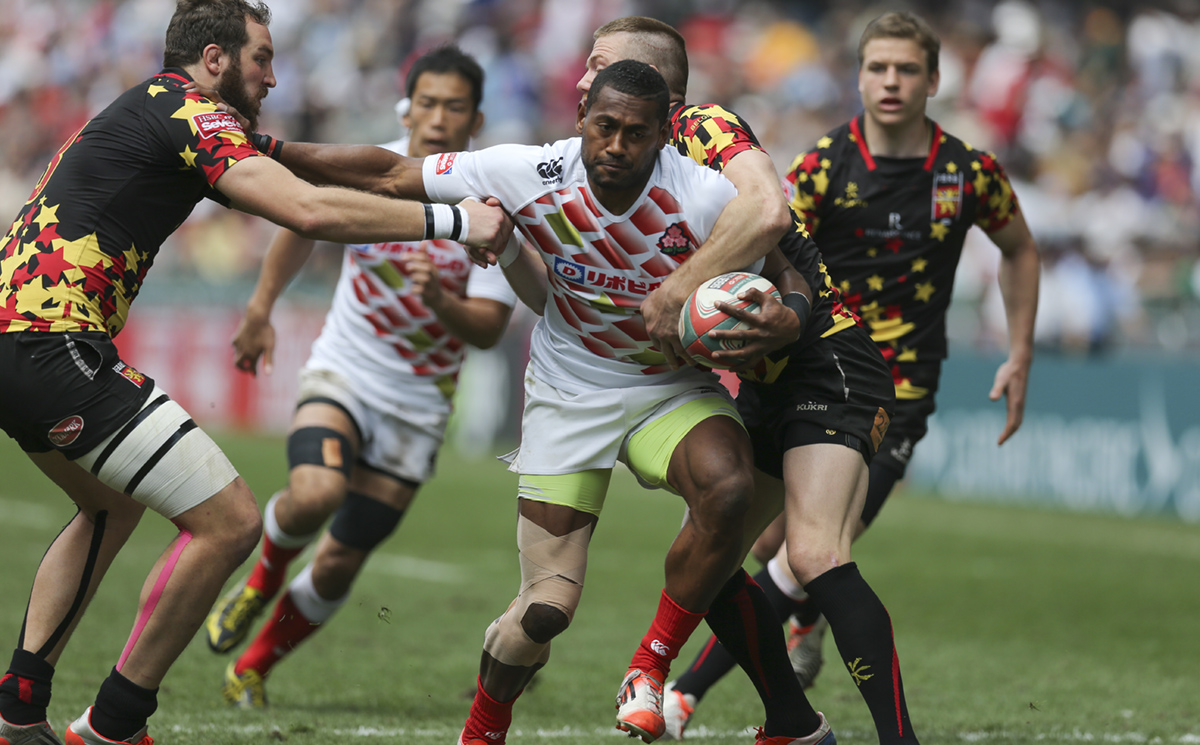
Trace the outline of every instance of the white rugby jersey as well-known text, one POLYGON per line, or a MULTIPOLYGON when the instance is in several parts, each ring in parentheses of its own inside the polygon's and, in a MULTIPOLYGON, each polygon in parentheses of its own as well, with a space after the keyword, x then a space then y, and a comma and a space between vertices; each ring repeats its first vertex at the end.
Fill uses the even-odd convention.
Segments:
POLYGON ((475 152, 449 153, 424 159, 423 182, 431 200, 454 203, 469 196, 495 196, 513 216, 516 226, 538 250, 548 269, 550 295, 544 315, 532 331, 530 368, 536 376, 561 390, 573 391, 673 382, 690 375, 710 382, 712 373, 689 367, 671 372, 661 352, 653 348, 640 313, 641 301, 706 240, 718 216, 737 191, 733 185, 717 172, 702 167, 668 147, 663 149, 642 195, 622 216, 609 213, 589 190, 578 137, 542 146, 501 145, 475 152))
MULTIPOLYGON (((350 380, 364 402, 405 417, 413 410, 431 412, 444 424, 467 344, 449 333, 412 290, 403 258, 423 247, 437 267, 443 290, 459 297, 488 298, 512 307, 517 299, 499 269, 487 271, 473 265, 462 245, 446 240, 347 245, 331 308, 322 330, 313 345, 307 368, 331 370, 350 380)), ((400 154, 408 154, 408 138, 382 146, 400 154)), ((425 423, 437 427, 438 420, 425 423)))

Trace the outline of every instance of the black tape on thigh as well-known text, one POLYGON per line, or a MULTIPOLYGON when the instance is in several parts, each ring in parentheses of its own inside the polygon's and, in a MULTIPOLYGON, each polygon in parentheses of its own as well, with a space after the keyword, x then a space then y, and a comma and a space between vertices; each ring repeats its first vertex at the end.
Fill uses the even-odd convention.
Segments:
POLYGON ((287 443, 287 451, 289 470, 299 465, 316 465, 339 470, 348 478, 353 467, 354 452, 349 439, 342 433, 330 428, 313 426, 296 430, 289 435, 287 443))
POLYGON ((339 541, 349 547, 364 551, 370 551, 389 536, 396 529, 404 514, 404 510, 397 509, 365 495, 354 492, 348 492, 342 505, 335 514, 330 527, 330 534, 339 541))

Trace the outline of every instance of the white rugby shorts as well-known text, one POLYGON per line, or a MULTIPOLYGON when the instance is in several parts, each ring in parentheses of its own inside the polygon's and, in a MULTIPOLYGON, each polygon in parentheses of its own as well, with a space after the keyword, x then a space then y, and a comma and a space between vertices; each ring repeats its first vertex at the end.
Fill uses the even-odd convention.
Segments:
POLYGON ((618 461, 627 463, 627 449, 630 439, 639 431, 657 419, 694 400, 716 396, 733 403, 728 391, 717 382, 709 384, 693 380, 659 385, 639 386, 568 393, 541 380, 527 369, 525 377, 525 405, 522 418, 522 435, 520 447, 505 457, 510 471, 530 475, 557 475, 596 469, 611 469, 618 461))
MULTIPOLYGON (((361 440, 358 460, 373 468, 403 480, 419 483, 427 481, 433 475, 437 453, 443 442, 446 421, 444 417, 432 417, 430 412, 414 410, 403 416, 393 410, 382 411, 360 397, 346 378, 333 371, 306 367, 301 370, 298 401, 302 403, 312 398, 323 398, 335 401, 351 416, 358 428, 361 440)), ((432 392, 440 397, 440 393, 433 387, 432 392)))

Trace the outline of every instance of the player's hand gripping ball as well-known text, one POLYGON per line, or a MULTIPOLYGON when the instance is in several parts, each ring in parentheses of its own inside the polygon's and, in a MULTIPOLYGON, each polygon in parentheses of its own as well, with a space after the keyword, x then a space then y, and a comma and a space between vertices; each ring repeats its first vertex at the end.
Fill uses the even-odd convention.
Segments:
POLYGON ((742 293, 753 288, 772 294, 779 300, 779 292, 770 281, 758 275, 745 272, 734 272, 721 275, 703 283, 693 292, 684 305, 680 315, 678 331, 681 342, 688 354, 705 366, 718 369, 728 369, 737 363, 726 364, 713 359, 712 355, 715 351, 739 349, 746 342, 738 340, 718 340, 711 337, 710 332, 717 329, 739 329, 748 325, 715 307, 719 302, 754 313, 760 312, 760 304, 737 297, 742 293))

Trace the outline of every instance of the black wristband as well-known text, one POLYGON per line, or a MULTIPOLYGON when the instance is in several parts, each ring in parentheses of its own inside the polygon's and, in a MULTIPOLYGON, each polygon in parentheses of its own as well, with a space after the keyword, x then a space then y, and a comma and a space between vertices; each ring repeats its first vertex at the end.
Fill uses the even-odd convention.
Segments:
POLYGON ((263 133, 255 132, 250 134, 250 141, 255 148, 264 154, 276 160, 279 160, 282 147, 284 142, 263 133))
POLYGON ((432 204, 423 204, 425 225, 423 240, 430 240, 434 237, 435 229, 435 222, 432 204))
POLYGON ((805 329, 811 310, 811 303, 807 297, 799 292, 791 292, 784 296, 781 301, 783 305, 793 311, 799 319, 801 332, 805 329))

